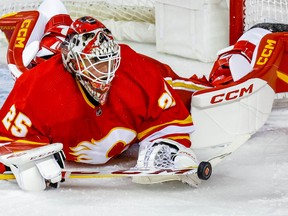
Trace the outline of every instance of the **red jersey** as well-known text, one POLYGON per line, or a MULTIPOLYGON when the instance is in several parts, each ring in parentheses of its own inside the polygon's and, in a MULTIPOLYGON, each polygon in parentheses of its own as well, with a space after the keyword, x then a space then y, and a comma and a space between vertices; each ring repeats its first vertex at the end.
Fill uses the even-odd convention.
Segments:
POLYGON ((160 138, 169 138, 177 141, 187 147, 191 146, 189 135, 194 130, 191 117, 179 96, 163 78, 162 74, 169 74, 171 69, 166 65, 148 57, 138 54, 126 45, 121 45, 121 64, 112 83, 106 103, 102 106, 93 104, 86 95, 82 87, 64 67, 62 63, 61 55, 58 54, 34 68, 24 73, 17 80, 14 87, 0 111, 0 135, 3 139, 11 141, 17 139, 34 141, 36 142, 28 142, 29 147, 40 142, 47 143, 62 142, 68 160, 73 160, 79 162, 98 164, 104 163, 114 156, 118 155, 134 143, 139 142, 151 141, 160 138))

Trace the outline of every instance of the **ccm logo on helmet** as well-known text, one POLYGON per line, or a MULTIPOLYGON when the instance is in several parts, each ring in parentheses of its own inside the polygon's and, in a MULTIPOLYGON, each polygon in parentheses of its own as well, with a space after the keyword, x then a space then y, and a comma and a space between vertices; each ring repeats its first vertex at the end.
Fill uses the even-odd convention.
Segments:
POLYGON ((210 103, 213 104, 222 103, 220 102, 234 100, 238 98, 240 98, 244 96, 252 93, 253 91, 253 84, 251 84, 248 88, 244 87, 240 89, 236 89, 229 92, 222 93, 214 96, 211 98, 210 103))
POLYGON ((18 31, 15 43, 15 47, 22 48, 24 48, 24 43, 26 39, 28 29, 30 25, 31 21, 32 20, 24 20, 20 27, 19 31, 18 31))

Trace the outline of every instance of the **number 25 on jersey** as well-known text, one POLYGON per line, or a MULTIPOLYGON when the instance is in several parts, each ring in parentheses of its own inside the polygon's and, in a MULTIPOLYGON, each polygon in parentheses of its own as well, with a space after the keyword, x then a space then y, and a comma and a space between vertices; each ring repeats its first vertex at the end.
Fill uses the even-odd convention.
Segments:
POLYGON ((15 105, 12 105, 9 111, 3 119, 2 122, 7 131, 10 131, 13 136, 18 137, 25 137, 28 132, 28 128, 32 126, 32 122, 31 121, 27 116, 20 112, 17 112, 15 105))

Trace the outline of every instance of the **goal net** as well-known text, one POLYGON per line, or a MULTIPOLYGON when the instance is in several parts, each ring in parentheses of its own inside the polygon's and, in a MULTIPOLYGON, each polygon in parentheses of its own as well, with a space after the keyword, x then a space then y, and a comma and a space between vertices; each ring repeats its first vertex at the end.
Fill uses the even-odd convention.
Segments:
MULTIPOLYGON (((121 20, 130 21, 135 21, 155 23, 155 12, 154 10, 155 0, 62 0, 67 9, 69 13, 74 19, 88 14, 93 15, 97 17, 101 20, 113 19, 117 21, 121 20)), ((1 1, 0 5, 2 9, 0 9, 1 15, 6 14, 12 12, 23 10, 36 10, 42 2, 42 0, 13 0, 9 1, 1 1)), ((53 4, 53 0, 51 0, 51 4, 53 4)))
MULTIPOLYGON (((155 0, 62 0, 68 12, 74 20, 75 19, 84 16, 90 15, 95 17, 101 21, 111 29, 115 36, 122 40, 131 40, 141 42, 155 42, 154 36, 151 34, 155 35, 155 0), (142 37, 137 36, 134 29, 137 29, 144 34, 142 37), (151 25, 152 30, 148 32, 140 28, 148 29, 151 25), (131 36, 128 36, 130 32, 131 36)), ((43 1, 43 0, 13 0, 9 1, 0 1, 0 16, 8 13, 26 10, 36 10, 43 1)), ((53 0, 49 0, 53 5, 53 0)))

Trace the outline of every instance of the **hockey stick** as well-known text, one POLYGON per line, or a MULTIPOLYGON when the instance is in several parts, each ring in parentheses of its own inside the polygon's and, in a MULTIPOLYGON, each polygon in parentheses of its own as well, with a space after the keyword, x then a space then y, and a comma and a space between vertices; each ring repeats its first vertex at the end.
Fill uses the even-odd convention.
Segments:
POLYGON ((206 161, 201 162, 198 167, 197 170, 197 174, 200 179, 204 180, 208 180, 210 177, 212 173, 212 168, 216 166, 218 164, 225 158, 230 155, 236 150, 243 144, 251 137, 251 134, 246 134, 242 135, 238 135, 227 147, 226 146, 220 154, 211 158, 205 162, 206 161))
POLYGON ((226 157, 230 155, 236 150, 250 138, 251 136, 250 134, 246 134, 244 135, 240 135, 235 138, 232 142, 231 144, 224 148, 221 154, 212 158, 207 161, 210 162, 212 166, 215 166, 220 162, 226 157))
MULTIPOLYGON (((94 178, 111 178, 122 177, 145 176, 168 175, 182 175, 197 174, 200 179, 206 180, 210 178, 212 171, 212 167, 216 166, 219 163, 225 158, 230 155, 243 144, 251 137, 250 133, 249 135, 242 135, 237 137, 231 144, 224 148, 222 152, 218 155, 213 157, 206 161, 202 161, 199 166, 184 168, 186 169, 161 169, 152 171, 150 170, 146 170, 134 168, 127 169, 111 170, 94 170, 82 171, 70 169, 71 170, 63 170, 62 173, 63 179, 67 179, 69 178, 73 179, 94 178)), ((8 180, 15 179, 14 175, 10 172, 0 174, 0 180, 8 180)))
MULTIPOLYGON (((184 175, 195 174, 197 171, 198 166, 194 166, 196 167, 190 167, 183 169, 160 169, 152 171, 150 170, 145 170, 133 168, 129 169, 109 170, 93 170, 85 171, 67 170, 63 170, 62 173, 62 177, 65 179, 69 178, 73 179, 86 178, 110 178, 123 177, 144 176, 169 175, 184 175)), ((8 180, 15 179, 14 175, 10 172, 6 172, 1 174, 0 175, 0 180, 8 180)))

